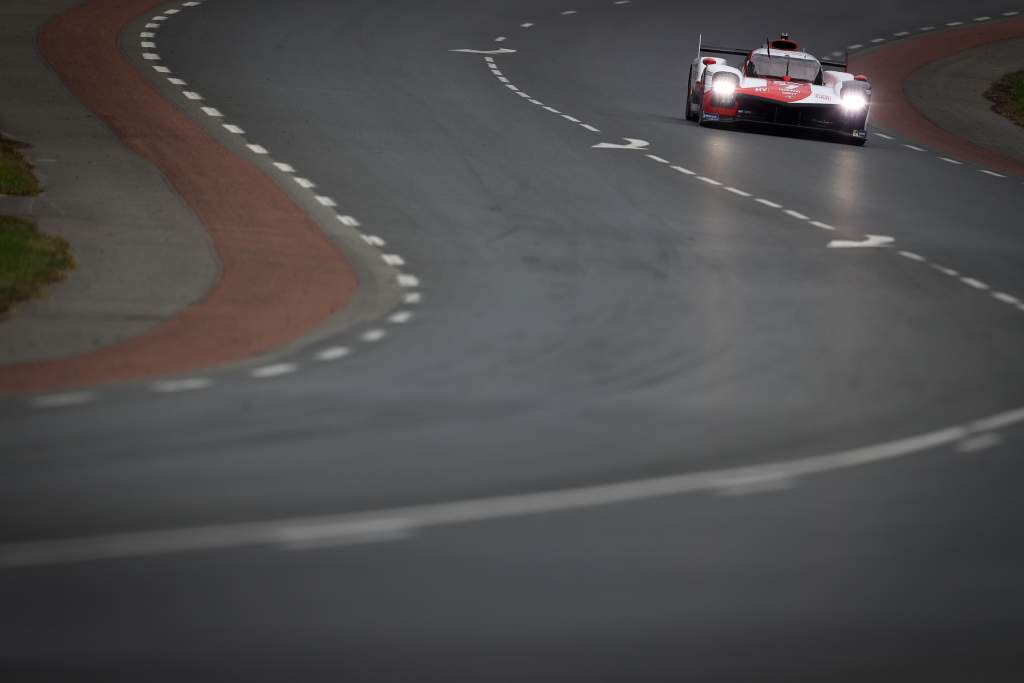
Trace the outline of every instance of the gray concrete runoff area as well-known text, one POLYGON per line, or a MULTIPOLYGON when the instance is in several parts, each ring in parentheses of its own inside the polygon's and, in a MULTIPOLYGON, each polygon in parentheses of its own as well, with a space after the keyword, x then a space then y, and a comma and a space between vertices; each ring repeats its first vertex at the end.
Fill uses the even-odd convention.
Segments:
POLYGON ((995 81, 1010 72, 1024 70, 1024 37, 991 44, 969 50, 927 65, 912 75, 905 86, 907 94, 918 110, 937 125, 975 144, 1024 162, 1024 128, 991 110, 991 102, 983 95, 995 81))
POLYGON ((0 197, 0 214, 31 216, 43 232, 58 235, 69 241, 78 265, 63 282, 48 286, 41 297, 18 304, 8 319, 0 321, 0 364, 73 356, 138 336, 204 296, 217 277, 219 265, 204 227, 154 166, 124 146, 107 125, 80 104, 38 54, 33 38, 48 18, 78 3, 74 0, 21 0, 0 3, 0 125, 3 134, 32 145, 26 152, 45 191, 37 197, 0 197))

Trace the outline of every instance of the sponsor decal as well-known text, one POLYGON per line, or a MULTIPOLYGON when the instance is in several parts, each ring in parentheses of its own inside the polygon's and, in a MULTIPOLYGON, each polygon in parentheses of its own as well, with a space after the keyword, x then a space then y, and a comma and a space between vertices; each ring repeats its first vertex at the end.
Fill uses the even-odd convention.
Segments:
POLYGON ((766 86, 761 86, 745 89, 748 92, 753 93, 760 97, 788 103, 806 99, 810 97, 813 93, 812 86, 807 83, 802 83, 779 81, 772 81, 766 86))

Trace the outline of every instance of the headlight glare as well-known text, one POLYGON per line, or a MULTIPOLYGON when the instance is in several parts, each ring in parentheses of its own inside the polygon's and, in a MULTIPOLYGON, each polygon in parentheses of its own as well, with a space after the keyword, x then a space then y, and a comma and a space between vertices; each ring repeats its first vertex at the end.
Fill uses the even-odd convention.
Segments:
POLYGON ((842 107, 848 112, 858 112, 864 109, 867 105, 867 101, 864 95, 859 93, 852 93, 842 97, 842 107))
POLYGON ((734 78, 720 77, 714 80, 712 88, 714 94, 720 97, 730 97, 735 94, 736 88, 736 82, 734 78))

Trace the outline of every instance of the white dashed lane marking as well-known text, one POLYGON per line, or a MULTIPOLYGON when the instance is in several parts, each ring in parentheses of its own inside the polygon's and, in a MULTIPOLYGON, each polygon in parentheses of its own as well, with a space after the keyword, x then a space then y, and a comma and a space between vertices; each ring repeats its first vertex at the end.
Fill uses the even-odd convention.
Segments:
POLYGON ((255 368, 250 371, 250 376, 256 379, 267 379, 281 376, 292 373, 298 369, 297 365, 293 363, 279 363, 255 368))
POLYGON ((158 393, 174 393, 199 390, 209 388, 213 383, 209 378, 183 378, 181 379, 167 380, 155 382, 151 386, 152 390, 158 393))

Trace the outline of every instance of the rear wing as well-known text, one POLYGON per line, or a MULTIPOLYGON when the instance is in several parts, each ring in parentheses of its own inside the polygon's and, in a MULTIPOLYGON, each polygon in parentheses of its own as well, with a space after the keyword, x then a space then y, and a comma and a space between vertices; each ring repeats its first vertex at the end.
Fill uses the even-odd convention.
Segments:
MULTIPOLYGON (((748 49, 717 47, 703 44, 701 34, 698 44, 698 61, 702 53, 728 55, 733 55, 745 57, 749 56, 754 50, 748 49)), ((848 53, 842 62, 834 60, 818 59, 819 63, 824 67, 848 71, 848 53)), ((766 45, 770 45, 770 41, 766 41, 766 45)))

